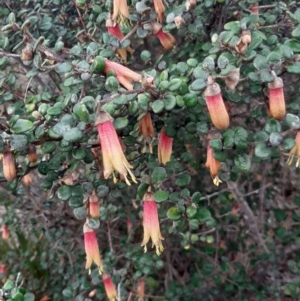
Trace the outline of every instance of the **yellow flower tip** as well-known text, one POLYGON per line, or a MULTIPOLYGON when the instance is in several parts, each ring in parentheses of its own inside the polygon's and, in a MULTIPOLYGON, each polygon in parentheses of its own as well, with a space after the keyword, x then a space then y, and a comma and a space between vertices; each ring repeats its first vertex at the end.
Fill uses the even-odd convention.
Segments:
POLYGON ((164 248, 162 244, 161 244, 157 246, 156 247, 156 253, 159 257, 161 255, 164 250, 164 248))
POLYGON ((89 267, 88 271, 88 275, 91 275, 91 269, 89 267))
POLYGON ((221 184, 222 182, 219 178, 218 176, 217 176, 213 178, 213 181, 214 185, 219 186, 220 182, 221 184))
MULTIPOLYGON (((148 252, 147 251, 147 247, 148 246, 144 245, 144 253, 148 252)), ((142 245, 143 247, 143 244, 142 245)))

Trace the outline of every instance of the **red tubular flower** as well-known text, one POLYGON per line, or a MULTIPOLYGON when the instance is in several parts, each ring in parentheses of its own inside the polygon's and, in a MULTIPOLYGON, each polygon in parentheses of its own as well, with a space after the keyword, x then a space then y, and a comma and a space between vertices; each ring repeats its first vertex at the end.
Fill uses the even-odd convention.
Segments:
POLYGON ((160 230, 157 207, 156 201, 155 201, 153 192, 148 192, 144 195, 143 200, 143 219, 144 237, 141 246, 144 246, 144 251, 146 252, 147 251, 147 247, 146 245, 150 239, 151 237, 152 243, 152 247, 156 246, 156 252, 159 256, 164 249, 161 240, 163 240, 160 230))
POLYGON ((157 16, 157 21, 160 23, 162 23, 165 17, 164 15, 165 9, 164 5, 163 4, 162 0, 153 0, 154 6, 157 16))
POLYGON ((277 120, 282 120, 286 114, 286 110, 284 92, 283 88, 284 86, 282 79, 278 77, 274 71, 272 71, 272 75, 275 77, 274 81, 268 84, 269 102, 269 110, 271 117, 272 117, 277 120))
POLYGON ((107 297, 108 297, 109 301, 116 301, 117 299, 117 292, 114 283, 112 281, 111 277, 107 274, 103 274, 103 276, 102 276, 105 289, 107 297))
POLYGON ((152 145, 151 138, 155 136, 154 130, 151 117, 151 114, 148 112, 146 115, 139 120, 139 134, 142 135, 143 135, 144 140, 148 143, 149 147, 149 152, 152 153, 152 145))
POLYGON ((220 86, 216 83, 215 83, 211 77, 208 77, 208 85, 204 92, 204 95, 208 109, 213 125, 218 129, 222 130, 226 129, 229 125, 229 116, 224 103, 221 92, 220 86))
POLYGON ((297 157, 296 165, 297 169, 300 165, 300 131, 298 131, 295 140, 295 146, 291 149, 289 153, 289 157, 286 164, 291 165, 295 156, 297 157))
POLYGON ((112 19, 115 20, 119 17, 122 19, 125 17, 128 18, 129 16, 129 12, 127 4, 127 0, 114 0, 113 5, 113 14, 112 19))
POLYGON ((102 152, 102 156, 104 168, 104 178, 107 179, 112 173, 115 182, 116 182, 116 178, 114 174, 115 169, 120 175, 124 176, 125 181, 127 185, 131 185, 127 177, 128 172, 133 182, 137 183, 136 179, 134 175, 131 170, 133 167, 127 160, 123 152, 116 132, 112 122, 112 118, 106 111, 100 111, 96 117, 95 125, 98 127, 98 134, 102 152))
POLYGON ((253 4, 249 7, 249 8, 252 14, 259 14, 258 2, 257 2, 253 4))
POLYGON ((0 264, 0 274, 5 274, 6 272, 6 268, 5 264, 0 264))
POLYGON ((142 278, 141 277, 138 281, 137 291, 138 301, 142 301, 144 300, 145 292, 144 294, 145 286, 144 279, 142 278))
POLYGON ((9 230, 7 225, 3 225, 2 228, 2 239, 6 241, 9 239, 9 230))
POLYGON ((99 218, 100 216, 100 209, 98 196, 95 194, 95 190, 89 197, 89 212, 91 217, 94 218, 99 218))
POLYGON ((110 71, 114 71, 119 82, 128 90, 133 90, 133 86, 131 82, 133 81, 136 82, 141 82, 142 78, 141 75, 122 65, 112 61, 108 60, 106 60, 106 64, 104 72, 106 74, 110 71))
POLYGON ((213 156, 213 151, 208 142, 207 149, 207 158, 205 166, 210 170, 210 173, 213 179, 213 183, 217 186, 220 186, 218 185, 223 182, 218 178, 218 173, 221 168, 221 162, 217 161, 213 156))
POLYGON ((128 236, 131 232, 132 228, 132 221, 129 219, 127 219, 127 230, 128 236))
POLYGON ((162 128, 159 139, 158 144, 158 162, 165 165, 168 161, 169 162, 171 158, 172 150, 173 138, 168 137, 165 133, 165 129, 163 128, 162 128))
POLYGON ((162 25, 158 23, 154 23, 153 26, 153 34, 155 34, 160 41, 164 48, 170 51, 171 50, 176 46, 176 41, 174 37, 169 33, 163 32, 162 29, 162 25))
MULTIPOLYGON (((120 40, 121 40, 125 37, 124 36, 120 29, 118 24, 111 19, 109 15, 106 21, 106 25, 109 35, 110 33, 113 37, 114 36, 120 40)), ((127 51, 131 53, 131 54, 133 53, 133 49, 131 47, 127 47, 122 49, 121 48, 117 49, 118 54, 119 54, 122 59, 122 60, 126 62, 127 58, 127 51)))
POLYGON ((89 271, 89 275, 91 271, 90 268, 93 262, 98 266, 100 275, 102 273, 103 267, 100 253, 97 240, 96 235, 93 229, 90 228, 87 223, 85 223, 83 229, 84 237, 84 241, 86 256, 86 264, 85 268, 90 270, 89 271))

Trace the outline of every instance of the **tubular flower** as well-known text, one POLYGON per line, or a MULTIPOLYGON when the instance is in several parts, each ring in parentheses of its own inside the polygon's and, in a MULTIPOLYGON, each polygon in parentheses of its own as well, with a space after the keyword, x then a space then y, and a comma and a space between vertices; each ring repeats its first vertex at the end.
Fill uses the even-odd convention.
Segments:
POLYGON ((5 274, 6 272, 6 268, 5 264, 0 264, 0 274, 5 274))
POLYGON ((95 232, 94 231, 94 230, 89 227, 87 223, 85 223, 83 228, 84 236, 84 241, 86 256, 86 264, 85 268, 90 270, 89 271, 89 275, 91 272, 90 268, 93 262, 97 265, 99 269, 99 273, 101 274, 103 270, 103 266, 102 264, 101 257, 95 232))
POLYGON ((155 136, 154 130, 151 117, 151 115, 148 111, 144 117, 139 120, 139 134, 143 136, 144 140, 148 143, 149 147, 149 152, 151 153, 153 152, 151 138, 155 136))
POLYGON ((137 291, 138 301, 143 301, 144 299, 144 298, 145 292, 144 294, 145 286, 144 279, 142 278, 141 277, 138 281, 137 291))
POLYGON ((146 193, 143 198, 143 219, 144 237, 141 246, 144 246, 144 251, 146 252, 147 251, 147 247, 146 245, 150 239, 151 237, 152 243, 152 247, 156 246, 156 252, 159 256, 164 249, 161 240, 163 240, 160 230, 157 207, 156 201, 155 201, 153 192, 146 192, 146 193))
POLYGON ((286 110, 284 92, 283 87, 284 87, 282 79, 278 77, 277 76, 273 70, 271 74, 275 77, 274 81, 268 84, 269 102, 269 108, 270 114, 274 119, 279 120, 283 119, 286 113, 286 110))
POLYGON ((91 217, 94 218, 99 218, 100 216, 100 212, 99 201, 98 197, 95 193, 95 190, 89 197, 89 212, 91 217))
POLYGON ((3 172, 4 176, 7 181, 12 181, 17 177, 17 173, 14 158, 12 152, 9 151, 5 151, 3 154, 3 172))
POLYGON ((158 162, 165 165, 168 161, 169 162, 171 157, 172 151, 173 138, 168 137, 165 133, 165 129, 163 128, 162 128, 159 139, 158 144, 158 162))
POLYGON ((120 16, 121 19, 125 18, 124 17, 128 18, 129 16, 129 12, 127 4, 127 0, 114 0, 113 3, 113 14, 112 19, 115 20, 120 16))
POLYGON ((105 289, 107 297, 108 297, 109 301, 116 301, 117 299, 117 292, 114 283, 112 281, 111 277, 107 274, 103 274, 103 276, 102 276, 105 289))
POLYGON ((104 178, 107 179, 113 173, 114 182, 116 182, 116 178, 114 174, 115 169, 120 175, 124 176, 127 185, 131 185, 127 177, 128 172, 133 182, 137 183, 136 179, 134 175, 130 169, 134 168, 127 160, 123 152, 116 132, 112 122, 112 117, 106 112, 102 111, 97 114, 95 124, 98 128, 98 134, 102 152, 102 156, 104 169, 104 178))
POLYGON ((157 21, 160 23, 162 23, 165 17, 164 15, 165 9, 164 5, 163 4, 162 0, 153 0, 154 6, 157 16, 157 21))
MULTIPOLYGON (((125 37, 124 36, 120 29, 118 24, 111 19, 109 15, 106 21, 106 26, 109 34, 116 37, 120 40, 121 40, 125 37)), ((117 49, 117 53, 119 54, 122 59, 122 60, 126 62, 127 58, 127 51, 131 53, 131 54, 133 53, 133 49, 131 47, 127 47, 122 49, 120 48, 117 49)))
POLYGON ((110 71, 114 71, 119 82, 128 90, 133 90, 133 86, 131 82, 133 81, 136 82, 141 82, 142 78, 142 76, 141 75, 122 65, 112 61, 108 60, 106 60, 106 66, 104 72, 106 74, 110 71))
POLYGON ((2 228, 2 239, 6 241, 8 240, 9 236, 9 230, 7 225, 3 225, 2 228))
POLYGON ((297 157, 296 165, 297 169, 300 165, 300 131, 298 131, 295 139, 295 143, 296 143, 294 147, 290 150, 289 155, 289 157, 286 164, 291 165, 295 156, 297 157))
POLYGON ((213 179, 213 183, 217 186, 220 186, 218 185, 223 182, 218 178, 218 173, 221 168, 221 162, 217 161, 213 156, 213 151, 208 142, 207 149, 207 159, 205 165, 210 171, 210 173, 213 179))
POLYGON ((164 48, 170 51, 171 50, 176 46, 176 41, 174 37, 169 33, 163 32, 162 29, 162 25, 158 23, 154 23, 153 26, 153 34, 155 34, 160 41, 164 48))
POLYGON ((229 125, 229 116, 224 103, 221 92, 220 86, 216 83, 215 83, 211 77, 208 77, 208 85, 204 92, 204 94, 209 113, 213 124, 217 129, 222 130, 226 129, 229 125))
POLYGON ((259 14, 258 2, 257 2, 253 4, 249 7, 249 8, 252 14, 259 14))

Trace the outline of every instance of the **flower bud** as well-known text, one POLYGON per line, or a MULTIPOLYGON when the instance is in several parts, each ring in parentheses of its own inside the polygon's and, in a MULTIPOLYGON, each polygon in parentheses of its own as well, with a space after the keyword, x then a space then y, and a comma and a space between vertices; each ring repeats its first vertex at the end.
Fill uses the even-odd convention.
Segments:
POLYGON ((154 23, 153 26, 153 34, 155 34, 160 41, 164 48, 170 51, 171 50, 176 46, 176 41, 174 37, 169 33, 163 32, 162 29, 162 25, 158 23, 154 23))
POLYGON ((242 32, 241 39, 244 44, 249 45, 251 42, 251 34, 250 30, 243 30, 242 32))
POLYGON ((9 239, 9 230, 7 225, 3 225, 2 228, 2 239, 6 241, 9 239))
POLYGON ((114 283, 112 281, 111 277, 107 274, 103 274, 103 276, 102 276, 105 289, 107 297, 109 300, 110 301, 116 301, 117 299, 117 292, 114 283))
POLYGON ((225 78, 225 83, 228 88, 232 90, 234 90, 238 83, 239 83, 240 75, 240 69, 238 68, 236 68, 229 72, 225 78))
POLYGON ((176 16, 174 19, 175 24, 178 29, 182 27, 182 26, 186 24, 185 20, 181 17, 183 16, 176 16))
POLYGON ((269 104, 269 110, 271 117, 272 117, 277 120, 282 120, 286 114, 286 107, 285 102, 284 91, 283 89, 284 85, 282 79, 278 77, 274 71, 272 71, 272 75, 275 77, 274 81, 268 84, 269 104))
POLYGON ((17 175, 17 173, 14 158, 12 152, 8 151, 5 151, 3 154, 3 172, 4 176, 7 181, 11 181, 15 179, 17 175))
POLYGON ((99 218, 100 216, 100 212, 99 199, 97 195, 96 196, 95 191, 93 191, 93 192, 89 197, 89 212, 91 217, 94 218, 99 218))
POLYGON ((144 280, 145 279, 141 278, 138 280, 137 291, 138 301, 143 301, 144 299, 145 294, 144 289, 145 291, 145 285, 144 280))
POLYGON ((28 149, 28 158, 29 162, 34 163, 36 162, 38 158, 36 150, 36 147, 34 145, 30 145, 28 149))
POLYGON ((171 158, 172 150, 173 138, 168 137, 165 133, 165 131, 164 126, 161 130, 161 131, 158 143, 158 162, 164 165, 168 162, 169 162, 171 158))
POLYGON ((153 0, 154 6, 157 16, 157 21, 160 23, 162 23, 165 17, 164 15, 165 9, 164 5, 163 4, 162 0, 153 0))
POLYGON ((210 116, 213 124, 217 129, 222 130, 226 129, 229 125, 229 116, 224 103, 221 92, 220 86, 215 82, 213 80, 210 76, 208 79, 208 83, 207 87, 204 92, 204 95, 210 116))
POLYGON ((185 5, 187 11, 192 10, 196 7, 196 0, 186 0, 185 5))
POLYGON ((21 59, 23 61, 31 61, 33 58, 33 49, 32 47, 28 42, 23 50, 22 48, 22 52, 21 59))

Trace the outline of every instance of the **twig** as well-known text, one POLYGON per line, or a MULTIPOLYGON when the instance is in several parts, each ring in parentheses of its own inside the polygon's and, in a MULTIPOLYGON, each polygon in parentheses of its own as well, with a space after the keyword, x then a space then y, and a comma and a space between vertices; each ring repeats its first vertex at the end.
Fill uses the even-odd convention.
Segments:
POLYGON ((76 8, 79 18, 80 22, 82 26, 85 31, 86 33, 87 31, 87 30, 81 14, 80 10, 79 10, 77 5, 74 0, 71 0, 73 4, 76 8))
POLYGON ((111 227, 110 222, 107 222, 107 232, 108 240, 111 254, 112 253, 114 253, 113 243, 112 242, 111 227))
POLYGON ((223 189, 219 191, 212 193, 212 194, 201 197, 200 200, 207 200, 205 199, 209 200, 213 197, 214 197, 224 192, 226 192, 229 190, 226 188, 224 189, 223 189))
POLYGON ((265 252, 269 254, 270 252, 265 243, 259 231, 259 229, 257 223, 256 218, 253 213, 247 202, 245 200, 243 196, 238 189, 237 185, 236 183, 231 181, 227 181, 227 184, 228 188, 231 192, 236 200, 239 204, 239 207, 244 216, 244 219, 247 226, 253 238, 256 242, 262 246, 265 251, 265 252))

